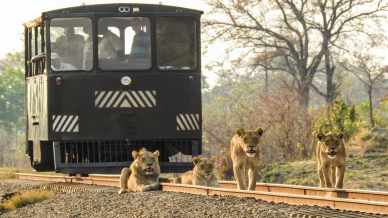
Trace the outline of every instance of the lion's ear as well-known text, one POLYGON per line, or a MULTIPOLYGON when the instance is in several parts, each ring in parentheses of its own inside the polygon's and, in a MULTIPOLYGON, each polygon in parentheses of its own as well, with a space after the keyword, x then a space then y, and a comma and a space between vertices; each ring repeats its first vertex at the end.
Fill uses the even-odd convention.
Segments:
POLYGON ((159 150, 157 150, 154 152, 153 153, 155 157, 159 157, 160 155, 160 154, 159 150))
POLYGON ((258 128, 257 127, 256 132, 259 136, 262 136, 263 132, 264 132, 262 128, 258 128))
POLYGON ((134 160, 137 159, 137 158, 139 154, 140 153, 134 150, 133 152, 132 150, 132 156, 134 160))
POLYGON ((344 134, 342 133, 338 133, 338 137, 341 139, 345 138, 344 137, 344 134))
POLYGON ((323 140, 325 136, 322 132, 319 132, 317 135, 318 140, 323 140))
POLYGON ((198 157, 194 157, 193 160, 193 164, 196 165, 201 161, 201 158, 197 156, 198 157))
POLYGON ((245 130, 243 128, 239 128, 238 130, 237 128, 236 134, 241 137, 244 135, 245 135, 245 130))

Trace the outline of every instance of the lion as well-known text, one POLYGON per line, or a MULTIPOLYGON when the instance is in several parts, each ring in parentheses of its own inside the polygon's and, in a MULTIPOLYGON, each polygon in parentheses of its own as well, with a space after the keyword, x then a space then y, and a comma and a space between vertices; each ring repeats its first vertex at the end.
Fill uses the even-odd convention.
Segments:
POLYGON ((211 159, 204 157, 194 157, 193 160, 194 167, 193 170, 188 171, 184 173, 174 180, 175 183, 178 183, 196 185, 214 187, 218 187, 218 182, 217 178, 215 174, 215 170, 214 161, 211 159))
POLYGON ((263 129, 259 128, 253 131, 246 131, 243 129, 238 129, 233 137, 232 137, 230 146, 231 156, 233 166, 233 170, 234 176, 237 182, 237 188, 240 190, 255 190, 256 184, 256 180, 257 168, 259 163, 260 143, 261 138, 263 134, 263 129))
POLYGON ((334 133, 330 132, 325 134, 321 133, 318 133, 317 136, 318 141, 316 146, 316 150, 317 168, 320 181, 320 187, 332 188, 334 184, 334 188, 343 188, 343 181, 345 170, 345 163, 346 155, 344 137, 342 133, 334 133))
POLYGON ((119 194, 120 194, 128 190, 130 192, 141 192, 159 189, 159 183, 160 167, 158 158, 159 156, 159 151, 151 152, 144 148, 139 151, 133 151, 132 154, 134 160, 129 168, 123 168, 121 172, 120 181, 120 187, 119 194))

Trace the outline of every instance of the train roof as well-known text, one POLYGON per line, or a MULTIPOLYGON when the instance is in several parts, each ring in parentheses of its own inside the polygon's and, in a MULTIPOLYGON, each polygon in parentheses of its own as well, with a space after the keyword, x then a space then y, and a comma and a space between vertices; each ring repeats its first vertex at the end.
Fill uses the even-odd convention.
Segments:
POLYGON ((46 18, 66 16, 67 15, 108 15, 113 14, 117 12, 119 7, 129 7, 133 10, 130 14, 135 16, 148 15, 187 15, 200 16, 204 11, 180 7, 171 6, 159 4, 145 4, 117 3, 115 4, 107 4, 85 5, 65 8, 48 11, 42 13, 42 15, 35 19, 24 23, 24 26, 28 28, 40 25, 46 18), (140 8, 135 12, 132 8, 140 8))

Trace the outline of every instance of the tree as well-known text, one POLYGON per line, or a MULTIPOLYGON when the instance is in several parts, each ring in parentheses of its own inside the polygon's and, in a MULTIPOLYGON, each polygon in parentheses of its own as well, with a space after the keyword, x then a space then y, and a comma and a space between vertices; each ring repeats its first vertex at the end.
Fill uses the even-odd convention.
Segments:
POLYGON ((377 1, 377 7, 367 12, 360 10, 361 6, 368 6, 376 1, 370 0, 301 0, 297 1, 285 0, 264 0, 260 1, 252 0, 209 0, 209 5, 213 8, 204 24, 208 30, 210 41, 221 39, 228 42, 231 47, 232 52, 240 52, 241 59, 254 57, 252 67, 285 72, 294 78, 301 104, 307 107, 309 103, 310 90, 314 78, 322 61, 325 60, 325 68, 327 72, 328 99, 332 99, 334 67, 330 59, 332 55, 330 49, 343 33, 349 30, 349 25, 360 19, 383 9, 381 1, 377 1))
POLYGON ((335 54, 334 48, 340 48, 339 43, 342 40, 347 40, 347 35, 351 32, 357 32, 355 33, 365 32, 366 19, 371 18, 375 19, 379 18, 378 13, 387 9, 387 3, 382 0, 338 0, 334 1, 324 0, 317 0, 319 1, 314 1, 319 9, 320 18, 318 22, 314 22, 312 26, 320 32, 324 42, 329 42, 327 43, 323 43, 324 57, 324 71, 326 75, 326 92, 319 91, 315 86, 314 89, 325 98, 327 103, 329 104, 334 101, 337 95, 338 84, 334 82, 334 77, 336 70, 336 60, 333 58, 335 54))
POLYGON ((372 127, 376 126, 375 125, 374 108, 373 102, 374 96, 374 91, 377 87, 385 78, 388 73, 388 66, 382 66, 381 62, 378 61, 378 59, 370 54, 356 53, 351 56, 347 62, 343 62, 342 64, 347 71, 352 73, 363 85, 368 96, 369 120, 372 127))
POLYGON ((383 67, 380 63, 376 62, 375 58, 369 54, 355 54, 351 60, 352 65, 345 63, 342 64, 346 70, 350 72, 360 80, 364 86, 368 96, 369 110, 369 118, 371 127, 375 127, 375 125, 373 99, 374 90, 378 84, 382 80, 383 80, 388 73, 388 66, 383 67))
POLYGON ((0 61, 0 126, 5 130, 9 131, 15 128, 20 128, 22 124, 22 119, 24 111, 24 74, 22 56, 20 53, 14 53, 12 54, 8 54, 5 59, 0 61))
POLYGON ((10 158, 17 147, 18 141, 17 143, 18 135, 23 126, 24 98, 24 75, 22 53, 13 53, 8 55, 2 60, 0 60, 0 156, 4 157, 0 164, 10 164, 14 163, 14 158, 10 158))

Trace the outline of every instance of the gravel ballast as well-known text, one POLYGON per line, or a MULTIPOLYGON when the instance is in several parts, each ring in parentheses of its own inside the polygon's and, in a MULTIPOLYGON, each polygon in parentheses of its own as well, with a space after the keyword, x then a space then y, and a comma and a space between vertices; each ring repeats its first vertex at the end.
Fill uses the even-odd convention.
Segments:
MULTIPOLYGON (((96 218, 101 217, 105 218, 112 217, 193 217, 256 217, 275 218, 290 217, 290 213, 306 208, 313 209, 317 207, 296 206, 292 206, 284 204, 275 204, 247 198, 206 196, 178 193, 155 191, 143 193, 125 193, 121 195, 117 195, 117 189, 112 188, 108 188, 100 192, 86 190, 75 193, 58 193, 51 199, 1 214, 0 217, 91 217, 96 218)), ((15 184, 13 180, 3 181, 0 180, 0 194, 17 191, 23 188, 23 184, 19 183, 15 184)))

